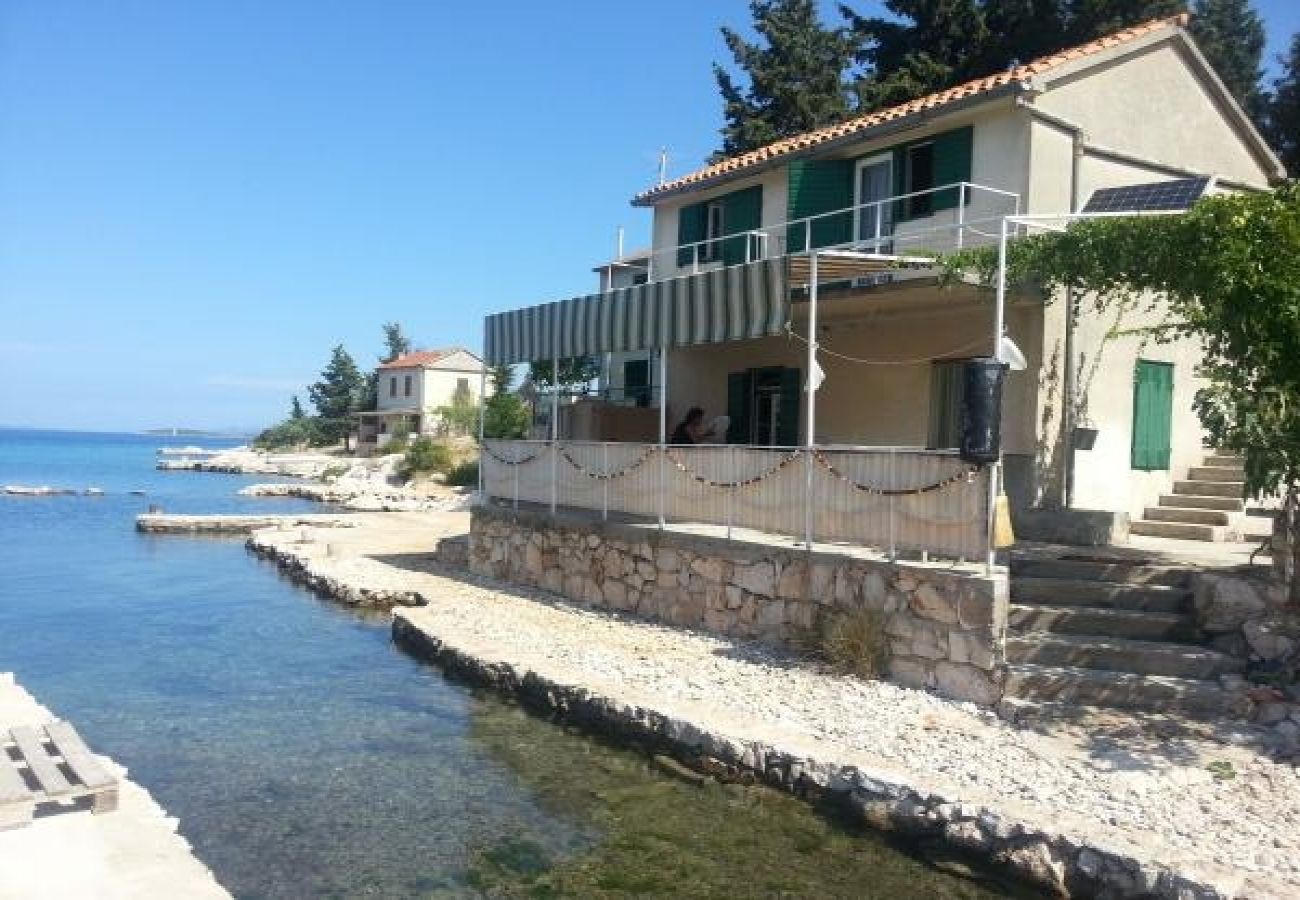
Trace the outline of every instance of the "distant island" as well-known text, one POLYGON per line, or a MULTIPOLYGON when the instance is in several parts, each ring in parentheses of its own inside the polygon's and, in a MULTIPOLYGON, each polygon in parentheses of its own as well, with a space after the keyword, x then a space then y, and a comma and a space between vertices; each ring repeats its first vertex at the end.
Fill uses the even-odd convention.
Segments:
POLYGON ((223 432, 189 428, 154 428, 145 430, 141 433, 149 435, 203 437, 223 438, 228 437, 242 437, 247 436, 241 433, 223 432))

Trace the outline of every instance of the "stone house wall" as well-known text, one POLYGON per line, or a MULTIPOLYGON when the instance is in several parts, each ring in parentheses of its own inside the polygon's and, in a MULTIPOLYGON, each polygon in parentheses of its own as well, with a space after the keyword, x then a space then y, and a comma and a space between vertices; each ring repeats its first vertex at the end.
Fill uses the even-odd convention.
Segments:
POLYGON ((887 646, 887 677, 904 685, 929 688, 953 698, 992 706, 1001 698, 1008 589, 1006 575, 988 576, 932 564, 889 561, 659 530, 653 526, 621 524, 492 507, 473 509, 468 567, 478 574, 548 590, 577 602, 635 614, 657 621, 739 637, 794 644, 804 641, 827 614, 864 608, 881 613, 887 646))

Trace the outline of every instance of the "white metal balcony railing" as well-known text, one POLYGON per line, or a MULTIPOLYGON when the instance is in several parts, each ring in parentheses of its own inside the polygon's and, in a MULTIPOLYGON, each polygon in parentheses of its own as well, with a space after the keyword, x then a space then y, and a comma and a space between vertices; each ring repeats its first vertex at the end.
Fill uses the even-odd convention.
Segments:
POLYGON ((1020 194, 971 182, 963 181, 890 197, 811 216, 651 251, 647 271, 649 281, 706 271, 727 265, 725 247, 734 246, 743 249, 731 265, 803 253, 810 247, 823 250, 850 250, 887 257, 926 259, 938 253, 997 243, 1003 218, 1020 214, 1020 194), (900 213, 919 200, 931 200, 940 195, 957 195, 953 208, 904 216, 900 213), (846 241, 826 241, 825 231, 846 231, 852 236, 846 241))
POLYGON ((482 484, 484 497, 509 505, 538 504, 628 515, 666 522, 695 523, 726 527, 741 527, 814 541, 845 542, 879 549, 892 555, 928 555, 975 561, 983 558, 989 546, 987 504, 989 469, 969 466, 950 451, 832 446, 777 448, 726 445, 662 446, 658 444, 489 440, 482 446, 482 484))

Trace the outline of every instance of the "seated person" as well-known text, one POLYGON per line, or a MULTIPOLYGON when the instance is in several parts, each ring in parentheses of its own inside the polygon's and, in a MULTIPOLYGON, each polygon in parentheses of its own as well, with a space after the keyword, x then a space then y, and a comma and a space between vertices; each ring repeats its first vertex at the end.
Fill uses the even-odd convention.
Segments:
POLYGON ((702 443, 714 436, 714 429, 710 427, 706 428, 703 423, 704 417, 704 411, 699 407, 691 407, 683 420, 674 430, 669 439, 670 444, 694 445, 702 443))

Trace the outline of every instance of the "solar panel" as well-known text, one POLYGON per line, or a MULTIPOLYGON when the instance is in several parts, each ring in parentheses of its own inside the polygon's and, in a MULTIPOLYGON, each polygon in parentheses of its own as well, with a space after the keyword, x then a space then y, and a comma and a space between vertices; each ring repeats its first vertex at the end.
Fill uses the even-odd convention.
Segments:
POLYGON ((1084 213, 1105 213, 1174 210, 1186 210, 1204 194, 1210 182, 1210 177, 1194 177, 1174 180, 1100 189, 1094 191, 1083 210, 1084 213))

